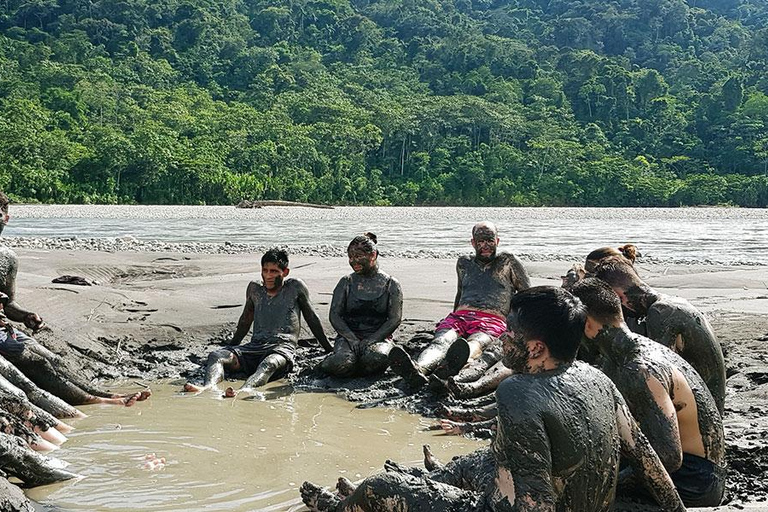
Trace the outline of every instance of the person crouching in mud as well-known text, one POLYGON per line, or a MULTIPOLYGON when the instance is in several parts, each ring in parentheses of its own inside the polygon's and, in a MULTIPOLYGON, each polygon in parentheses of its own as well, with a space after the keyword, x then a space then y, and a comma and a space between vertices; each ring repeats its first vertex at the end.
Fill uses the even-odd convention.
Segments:
MULTIPOLYGON (((506 329, 505 318, 509 310, 510 299, 516 293, 529 287, 529 279, 523 266, 516 257, 508 253, 496 253, 499 240, 497 228, 491 222, 480 222, 473 227, 471 242, 476 255, 459 257, 457 264, 458 282, 453 311, 437 325, 433 341, 420 353, 414 362, 401 346, 391 349, 389 360, 392 370, 404 379, 412 389, 417 389, 428 383, 427 375, 442 366, 443 371, 437 376, 443 379, 456 374, 470 358, 475 359, 498 342, 497 337, 506 329)), ((490 350, 498 356, 487 361, 486 369, 497 362, 499 351, 490 350)))
POLYGON ((619 470, 619 453, 625 456, 664 511, 685 510, 663 465, 630 414, 621 395, 608 377, 595 368, 574 360, 584 329, 586 313, 580 301, 564 290, 552 287, 535 287, 517 294, 512 299, 507 332, 503 335, 504 362, 516 372, 500 385, 496 394, 500 426, 486 455, 476 453, 453 459, 451 471, 432 471, 424 476, 408 471, 392 471, 367 478, 356 487, 347 480, 340 482, 338 495, 306 481, 300 489, 302 499, 311 511, 391 511, 404 512, 428 510, 434 512, 568 510, 583 512, 601 512, 613 509, 619 470))
MULTIPOLYGON (((249 376, 240 390, 247 392, 264 385, 289 373, 292 369, 300 332, 300 315, 303 315, 311 331, 326 351, 330 352, 332 348, 326 337, 319 319, 312 305, 306 285, 299 279, 287 278, 289 271, 288 255, 283 249, 271 248, 261 258, 261 271, 262 283, 250 282, 247 288, 245 305, 232 338, 225 347, 210 353, 206 364, 204 385, 199 385, 187 382, 184 387, 185 391, 198 392, 215 387, 224 377, 225 371, 242 372, 249 376), (238 346, 252 326, 253 330, 250 343, 238 346)), ((224 396, 233 397, 236 393, 232 387, 227 387, 224 396)))
POLYGON ((350 265, 354 272, 342 278, 334 289, 329 316, 331 324, 338 333, 334 346, 334 352, 322 361, 320 368, 327 373, 342 377, 373 374, 382 372, 388 367, 388 355, 393 346, 392 335, 401 322, 403 298, 400 284, 396 279, 379 270, 378 261, 377 238, 371 232, 354 238, 350 243, 347 250, 350 265))
MULTIPOLYGON (((695 507, 712 507, 720 505, 725 487, 725 462, 723 425, 715 401, 702 379, 693 367, 670 349, 631 331, 623 319, 620 299, 609 285, 593 277, 577 283, 571 292, 587 306, 588 315, 584 333, 589 342, 595 344, 602 355, 601 369, 615 384, 626 400, 630 410, 664 464, 686 506, 695 507)), ((623 471, 621 489, 631 487, 631 471, 623 471)))

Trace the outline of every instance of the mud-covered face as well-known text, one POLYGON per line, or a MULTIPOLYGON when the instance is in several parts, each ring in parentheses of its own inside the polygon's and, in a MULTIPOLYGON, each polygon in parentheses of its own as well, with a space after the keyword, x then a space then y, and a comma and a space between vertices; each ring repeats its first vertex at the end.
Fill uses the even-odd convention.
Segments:
POLYGON ((367 275, 375 271, 376 267, 377 253, 376 251, 370 252, 365 251, 362 247, 356 246, 352 246, 348 251, 349 264, 356 274, 367 275))
POLYGON ((499 239, 494 231, 484 228, 479 228, 474 234, 472 240, 472 245, 475 249, 476 253, 476 259, 483 262, 487 262, 493 260, 495 257, 499 239))
POLYGON ((277 290, 282 286, 284 278, 288 275, 288 268, 282 269, 275 263, 265 263, 261 268, 262 283, 268 291, 273 291, 277 290))
POLYGON ((503 344, 503 364, 516 373, 523 373, 527 372, 528 366, 528 353, 526 341, 524 340, 514 313, 511 313, 508 319, 507 331, 502 334, 500 338, 503 344))

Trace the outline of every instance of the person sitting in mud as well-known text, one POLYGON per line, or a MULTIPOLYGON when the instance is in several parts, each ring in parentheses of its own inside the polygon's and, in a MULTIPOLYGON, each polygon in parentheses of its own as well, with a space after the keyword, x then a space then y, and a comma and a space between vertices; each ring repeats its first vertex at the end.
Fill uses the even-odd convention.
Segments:
POLYGON ((624 322, 619 298, 609 285, 597 279, 586 279, 573 287, 573 294, 581 299, 587 308, 588 314, 584 334, 598 349, 603 356, 601 368, 615 384, 624 397, 632 414, 666 467, 685 505, 691 507, 712 507, 720 505, 725 487, 724 448, 724 434, 722 422, 713 397, 694 368, 671 350, 631 331, 624 322))
POLYGON ((337 332, 333 353, 322 361, 320 368, 327 373, 342 377, 373 374, 382 372, 388 367, 388 355, 393 346, 392 335, 401 322, 403 298, 400 283, 395 279, 378 269, 377 237, 370 232, 352 239, 347 250, 350 265, 354 272, 342 278, 334 290, 329 315, 331 324, 337 332))
POLYGON ((625 258, 609 258, 602 261, 595 269, 594 276, 604 281, 613 288, 620 299, 626 315, 645 320, 645 336, 677 352, 697 371, 706 384, 716 402, 718 410, 722 416, 724 408, 726 376, 722 349, 706 317, 685 299, 658 293, 641 279, 632 265, 625 258))
MULTIPOLYGON (((469 359, 476 359, 484 350, 493 346, 506 327, 505 318, 509 310, 510 301, 514 294, 529 287, 529 279, 523 266, 516 257, 508 253, 497 253, 499 238, 495 225, 489 222, 480 222, 473 227, 471 242, 476 255, 460 257, 457 262, 458 283, 453 312, 437 325, 433 341, 420 353, 415 361, 400 347, 395 347, 390 351, 389 361, 393 371, 404 379, 413 390, 427 383, 427 376, 442 365, 439 377, 444 378, 457 373, 469 359)), ((485 369, 494 364, 496 360, 488 360, 485 369)))
POLYGON ((630 414, 621 395, 608 377, 595 368, 574 360, 584 329, 586 314, 582 304, 565 290, 552 287, 535 287, 513 296, 506 332, 503 337, 504 362, 516 372, 499 386, 496 395, 499 418, 498 431, 486 455, 469 454, 467 469, 447 472, 448 483, 432 479, 432 475, 415 475, 406 470, 371 476, 355 487, 345 480, 339 496, 306 481, 300 490, 303 501, 313 511, 386 511, 543 510, 606 511, 612 509, 618 477, 619 454, 623 454, 665 511, 685 510, 667 472, 630 414))
MULTIPOLYGON (((19 381, 29 379, 37 386, 72 405, 101 404, 110 404, 130 406, 136 402, 148 398, 151 394, 150 390, 127 394, 117 394, 102 390, 92 385, 74 372, 68 371, 60 356, 52 352, 28 335, 12 326, 9 321, 22 323, 34 333, 44 325, 39 315, 24 308, 16 300, 16 279, 18 268, 18 259, 14 251, 6 247, 0 247, 0 356, 8 361, 25 376, 16 375, 16 370, 6 365, 0 365, 0 374, 24 390, 28 391, 19 381)), ((0 190, 0 234, 9 221, 9 201, 6 195, 0 190)))
MULTIPOLYGON (((261 271, 262 283, 249 282, 246 292, 246 302, 235 332, 227 346, 209 354, 205 369, 204 383, 200 385, 187 381, 184 390, 198 393, 204 390, 215 388, 224 377, 225 371, 245 373, 248 377, 240 390, 247 392, 289 374, 294 365, 294 355, 298 344, 302 314, 312 333, 328 353, 332 350, 311 302, 306 285, 300 279, 286 278, 290 272, 288 254, 283 249, 271 248, 261 257, 261 271), (238 346, 253 326, 251 341, 244 345, 238 346)), ((234 397, 236 393, 232 386, 225 390, 225 396, 234 397)))

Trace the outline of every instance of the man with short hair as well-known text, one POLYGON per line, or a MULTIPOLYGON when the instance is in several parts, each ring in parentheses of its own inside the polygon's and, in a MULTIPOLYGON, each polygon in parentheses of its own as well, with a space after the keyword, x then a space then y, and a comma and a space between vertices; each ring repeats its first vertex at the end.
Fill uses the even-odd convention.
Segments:
MULTIPOLYGON (((246 302, 235 332, 227 347, 215 351, 209 354, 205 370, 205 380, 202 386, 187 382, 184 387, 185 391, 199 392, 216 386, 224 377, 225 371, 240 371, 249 376, 240 390, 248 392, 288 373, 292 370, 301 327, 301 315, 303 315, 311 331, 326 351, 332 351, 319 319, 312 305, 306 285, 299 279, 287 278, 290 271, 287 252, 281 249, 271 248, 261 258, 261 271, 262 283, 250 282, 246 292, 246 302), (253 330, 250 343, 239 345, 252 326, 253 330)), ((232 387, 228 387, 224 396, 233 397, 236 393, 232 387)))
MULTIPOLYGON (((152 394, 149 389, 140 392, 125 394, 117 394, 99 389, 71 371, 66 370, 60 357, 23 332, 13 327, 9 321, 22 323, 34 332, 42 328, 43 322, 39 315, 22 307, 16 299, 16 278, 18 270, 18 259, 16 253, 4 245, 0 250, 0 356, 8 360, 14 366, 3 366, 2 371, 7 379, 27 393, 30 398, 40 393, 38 387, 72 405, 98 404, 96 403, 132 406, 135 402, 147 399, 152 394)), ((0 190, 0 234, 9 221, 9 198, 0 190)), ((71 408, 63 408, 47 398, 46 402, 53 410, 49 412, 70 416, 80 416, 83 414, 71 408)))
POLYGON ((685 299, 659 293, 642 280, 630 262, 621 256, 603 260, 596 268, 594 276, 610 285, 621 300, 627 314, 640 319, 645 319, 646 333, 647 337, 671 349, 677 353, 692 366, 705 382, 713 397, 721 416, 724 409, 726 379, 724 360, 722 349, 706 317, 685 299))
MULTIPOLYGON (((437 325, 433 341, 420 353, 415 361, 400 347, 395 347, 390 351, 389 362, 394 372, 402 377, 412 389, 417 389, 427 383, 427 376, 442 365, 441 379, 456 374, 468 360, 478 358, 483 351, 494 343, 506 328, 505 317, 509 311, 510 301, 514 294, 529 287, 530 283, 524 267, 514 255, 504 252, 496 253, 499 242, 498 231, 493 223, 485 221, 473 226, 471 243, 475 251, 475 256, 461 256, 457 262, 458 282, 453 311, 437 325)), ((497 360, 488 360, 486 368, 494 364, 497 360)))
POLYGON ((664 511, 678 511, 684 508, 661 462, 630 414, 618 390, 604 374, 584 363, 574 361, 584 329, 585 311, 581 303, 565 290, 552 287, 535 287, 517 294, 512 300, 507 331, 503 337, 505 363, 516 372, 499 386, 496 394, 500 424, 487 457, 492 457, 489 467, 477 453, 469 456, 469 465, 453 463, 452 471, 441 471, 418 477, 403 471, 368 477, 357 488, 344 481, 343 498, 308 482, 301 486, 302 501, 313 511, 467 511, 541 511, 570 510, 582 512, 601 512, 613 509, 619 464, 619 453, 625 456, 664 511))
POLYGON ((609 285, 597 279, 589 278, 575 284, 571 292, 581 299, 587 308, 587 319, 584 331, 585 337, 595 345, 602 356, 601 369, 615 384, 624 397, 632 414, 667 469, 685 505, 692 507, 714 507, 720 504, 724 492, 725 482, 723 425, 713 397, 696 371, 684 360, 670 349, 631 331, 623 319, 620 299, 609 285))

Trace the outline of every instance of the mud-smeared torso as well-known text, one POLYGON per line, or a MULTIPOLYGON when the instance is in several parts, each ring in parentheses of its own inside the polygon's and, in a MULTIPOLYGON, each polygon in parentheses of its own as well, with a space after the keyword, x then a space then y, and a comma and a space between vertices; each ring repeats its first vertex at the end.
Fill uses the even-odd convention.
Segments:
POLYGON ((457 263, 457 272, 461 289, 461 293, 457 305, 460 310, 462 306, 498 314, 504 318, 509 312, 510 302, 513 295, 529 286, 529 281, 524 268, 516 257, 508 253, 499 253, 489 264, 478 263, 473 256, 461 256, 457 263))
POLYGON ((660 431, 652 410, 657 406, 646 383, 647 377, 651 376, 655 378, 670 391, 670 397, 679 411, 681 407, 691 406, 696 407, 699 429, 704 447, 705 458, 717 464, 722 464, 724 457, 724 434, 722 421, 714 399, 702 379, 692 366, 671 350, 650 339, 634 333, 626 333, 615 342, 615 354, 602 358, 602 369, 616 385, 624 397, 631 412, 651 444, 658 451, 660 445, 654 436, 674 434, 660 431), (674 370, 678 370, 684 377, 694 396, 695 404, 681 404, 675 395, 674 370), (647 425, 648 421, 654 421, 654 425, 647 425))
MULTIPOLYGON (((616 390, 611 381, 600 371, 584 363, 577 362, 559 369, 538 374, 515 374, 502 383, 496 393, 499 410, 499 426, 492 447, 498 466, 507 468, 515 478, 515 496, 532 495, 545 502, 552 503, 557 511, 596 512, 611 510, 617 481, 620 444, 616 416, 616 390), (547 490, 521 485, 522 480, 516 476, 541 475, 550 462, 554 495, 548 496, 547 490)), ((494 503, 491 496, 490 503, 494 510, 512 510, 506 501, 494 503)))
POLYGON ((343 308, 341 315, 343 319, 349 327, 358 337, 363 338, 376 332, 388 318, 390 303, 390 287, 393 283, 393 278, 380 271, 372 276, 363 276, 353 273, 343 277, 337 286, 337 290, 346 292, 343 308))
POLYGON ((248 287, 248 295, 253 302, 254 308, 254 318, 251 342, 272 342, 278 339, 297 344, 301 326, 301 320, 300 295, 307 296, 307 288, 300 279, 289 278, 284 281, 283 287, 277 295, 273 297, 269 296, 265 287, 261 283, 251 282, 248 287))
POLYGON ((646 317, 647 336, 673 349, 698 372, 715 399, 718 410, 723 413, 726 379, 722 349, 709 323, 702 313, 684 299, 662 294, 649 308, 646 317))

